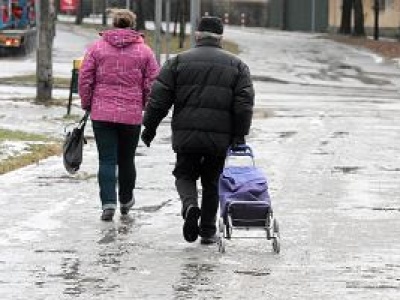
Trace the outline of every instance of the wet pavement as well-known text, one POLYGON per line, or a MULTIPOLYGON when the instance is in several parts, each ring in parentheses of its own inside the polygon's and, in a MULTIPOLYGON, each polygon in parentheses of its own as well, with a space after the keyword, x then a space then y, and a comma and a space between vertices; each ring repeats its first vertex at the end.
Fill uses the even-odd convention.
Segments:
MULTIPOLYGON (((85 156, 81 171, 75 176, 68 175, 63 169, 61 157, 53 157, 31 166, 0 176, 2 215, 0 222, 0 293, 4 299, 291 299, 400 299, 400 204, 398 193, 400 186, 400 163, 398 155, 400 149, 399 100, 399 70, 396 65, 382 60, 371 53, 335 43, 315 35, 276 32, 266 30, 229 28, 226 33, 227 37, 236 41, 243 50, 240 55, 249 65, 255 79, 256 106, 252 130, 247 140, 254 150, 257 164, 267 174, 275 214, 280 224, 282 249, 279 255, 274 254, 270 242, 265 239, 263 231, 233 231, 234 237, 252 237, 227 241, 226 254, 218 253, 217 247, 186 243, 181 236, 180 204, 171 174, 175 157, 170 148, 169 120, 164 121, 151 148, 140 145, 137 158, 138 178, 136 193, 137 203, 129 218, 121 218, 118 213, 113 223, 101 223, 96 177, 97 161, 95 148, 92 138, 85 148, 85 156)), ((30 125, 24 129, 62 137, 65 107, 42 107, 22 101, 7 101, 7 87, 1 87, 0 127, 19 128, 27 121, 30 125)), ((60 48, 56 68, 68 75, 68 69, 61 66, 80 52, 78 45, 76 51, 67 53, 60 48)), ((83 49, 89 38, 80 43, 83 49)), ((75 106, 72 113, 81 114, 75 106)), ((64 30, 65 38, 69 38, 68 30, 64 30)))

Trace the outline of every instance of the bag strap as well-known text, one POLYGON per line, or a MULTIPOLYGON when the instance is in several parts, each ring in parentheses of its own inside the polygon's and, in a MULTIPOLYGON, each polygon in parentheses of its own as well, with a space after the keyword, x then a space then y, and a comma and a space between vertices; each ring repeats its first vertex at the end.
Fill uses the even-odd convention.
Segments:
POLYGON ((80 120, 78 124, 78 128, 82 129, 82 131, 85 127, 90 114, 90 111, 88 110, 86 110, 84 115, 81 120, 80 120))

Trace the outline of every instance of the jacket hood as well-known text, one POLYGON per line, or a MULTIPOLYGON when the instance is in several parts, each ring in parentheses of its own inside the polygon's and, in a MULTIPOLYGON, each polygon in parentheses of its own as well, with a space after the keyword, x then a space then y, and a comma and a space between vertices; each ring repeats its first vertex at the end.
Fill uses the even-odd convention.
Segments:
POLYGON ((119 48, 123 48, 130 45, 134 43, 143 43, 144 41, 141 33, 138 32, 131 29, 111 29, 100 33, 104 40, 113 46, 119 48))

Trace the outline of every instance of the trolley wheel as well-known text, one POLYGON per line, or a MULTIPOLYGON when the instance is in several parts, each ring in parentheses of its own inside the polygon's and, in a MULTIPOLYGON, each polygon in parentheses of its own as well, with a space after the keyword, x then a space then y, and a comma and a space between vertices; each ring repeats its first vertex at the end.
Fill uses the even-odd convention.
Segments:
POLYGON ((280 252, 280 237, 273 237, 272 244, 273 249, 275 253, 279 254, 280 252))
POLYGON ((218 251, 221 253, 225 253, 225 242, 224 237, 220 236, 218 239, 218 251))
POLYGON ((224 226, 225 228, 224 222, 222 217, 220 217, 219 220, 219 226, 218 226, 219 228, 220 236, 222 236, 224 232, 224 226))
POLYGON ((273 235, 272 239, 273 239, 272 243, 273 249, 275 253, 280 253, 280 239, 279 224, 276 218, 275 220, 274 218, 273 223, 273 235))
POLYGON ((273 223, 273 233, 279 236, 279 231, 280 233, 279 228, 279 224, 276 218, 275 220, 274 218, 273 223))
POLYGON ((272 216, 271 212, 268 212, 266 217, 266 221, 265 226, 266 236, 267 240, 271 240, 273 234, 272 232, 272 228, 271 223, 273 219, 272 216))
POLYGON ((225 228, 226 230, 225 235, 227 239, 231 239, 233 228, 231 216, 228 215, 227 219, 227 223, 225 228))

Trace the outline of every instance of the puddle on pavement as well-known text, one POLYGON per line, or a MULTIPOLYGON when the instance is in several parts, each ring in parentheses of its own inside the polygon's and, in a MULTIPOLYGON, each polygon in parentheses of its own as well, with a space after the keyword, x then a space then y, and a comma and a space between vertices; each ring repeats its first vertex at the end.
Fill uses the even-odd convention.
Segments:
POLYGON ((355 166, 335 166, 333 169, 332 173, 336 173, 340 172, 344 174, 354 174, 358 173, 359 170, 363 168, 355 166))
POLYGON ((269 270, 265 271, 249 270, 235 270, 234 273, 241 275, 248 275, 257 277, 262 276, 267 276, 271 274, 271 271, 269 270))
POLYGON ((113 227, 102 231, 101 235, 102 235, 101 239, 98 242, 98 244, 106 244, 113 243, 116 241, 118 233, 116 228, 113 227))
POLYGON ((332 135, 332 138, 335 138, 347 136, 349 135, 349 132, 340 131, 336 131, 338 132, 334 132, 332 135))
POLYGON ((392 212, 396 213, 400 212, 400 207, 377 207, 359 206, 353 206, 349 208, 345 208, 342 210, 348 210, 352 211, 357 210, 366 210, 378 212, 386 212, 390 213, 392 212))
POLYGON ((320 146, 325 146, 329 144, 329 141, 323 140, 321 141, 320 142, 320 146))
MULTIPOLYGON (((391 81, 380 78, 374 77, 374 74, 369 73, 363 71, 360 67, 341 63, 332 63, 325 69, 320 69, 318 74, 310 73, 304 75, 308 76, 314 79, 334 81, 339 81, 348 79, 353 80, 357 80, 362 83, 368 85, 376 85, 378 86, 391 85, 391 81)), ((323 62, 324 64, 327 62, 323 62)))
POLYGON ((263 82, 275 83, 284 84, 288 84, 291 82, 280 79, 274 77, 262 75, 252 75, 251 77, 254 82, 260 81, 263 82))
POLYGON ((400 212, 400 206, 399 208, 391 207, 383 207, 381 208, 377 207, 373 207, 372 210, 377 211, 388 211, 388 212, 392 211, 396 212, 400 212))
POLYGON ((392 172, 400 172, 400 167, 393 168, 381 167, 380 166, 380 170, 392 172))
POLYGON ((97 175, 84 172, 81 172, 75 175, 71 175, 51 176, 38 176, 37 178, 46 182, 47 183, 61 183, 66 182, 70 183, 75 182, 87 181, 94 178, 97 178, 97 175))
POLYGON ((158 205, 149 206, 145 206, 138 208, 133 209, 133 210, 140 211, 147 213, 151 213, 156 212, 160 210, 164 207, 168 206, 173 200, 171 199, 169 199, 165 201, 158 205))
POLYGON ((167 136, 169 137, 163 137, 159 138, 159 143, 162 144, 171 144, 171 136, 167 136))
POLYGON ((264 108, 255 108, 253 112, 253 119, 265 119, 274 117, 274 111, 270 109, 264 108))
POLYGON ((62 293, 66 295, 81 295, 89 289, 95 290, 97 294, 113 289, 118 286, 103 286, 107 282, 102 278, 84 276, 86 275, 82 273, 81 259, 75 255, 77 254, 75 250, 62 250, 56 249, 42 250, 38 249, 34 253, 47 255, 50 253, 56 255, 58 254, 63 255, 67 254, 67 256, 60 257, 60 266, 54 270, 54 266, 48 268, 40 266, 38 266, 32 271, 34 278, 35 287, 42 288, 53 286, 57 290, 61 285, 63 289, 62 293))
POLYGON ((278 132, 278 137, 281 138, 289 138, 297 134, 297 132, 295 131, 288 131, 284 132, 278 132))
POLYGON ((353 279, 346 280, 346 288, 351 289, 387 289, 400 290, 400 277, 398 276, 400 269, 400 265, 390 264, 386 264, 382 266, 360 267, 353 268, 351 267, 346 267, 345 271, 343 272, 345 276, 350 276, 348 277, 356 276, 361 279, 353 279))
POLYGON ((143 223, 138 223, 137 221, 140 215, 136 214, 135 216, 129 215, 119 217, 121 218, 119 223, 117 219, 112 222, 107 223, 103 224, 108 227, 103 229, 100 234, 101 236, 97 243, 100 244, 108 244, 116 242, 120 236, 121 237, 127 235, 133 231, 133 229, 136 229, 144 225, 143 223), (114 224, 117 223, 117 225, 114 224))
POLYGON ((215 285, 213 279, 213 273, 215 272, 216 266, 212 264, 202 263, 187 263, 182 266, 180 275, 179 282, 173 286, 175 293, 175 299, 197 299, 197 296, 205 292, 214 292, 212 299, 222 299, 215 294, 215 285))
POLYGON ((75 250, 71 250, 67 249, 66 250, 56 249, 52 249, 46 250, 38 249, 33 252, 38 253, 50 253, 67 254, 74 254, 78 251, 75 250))

